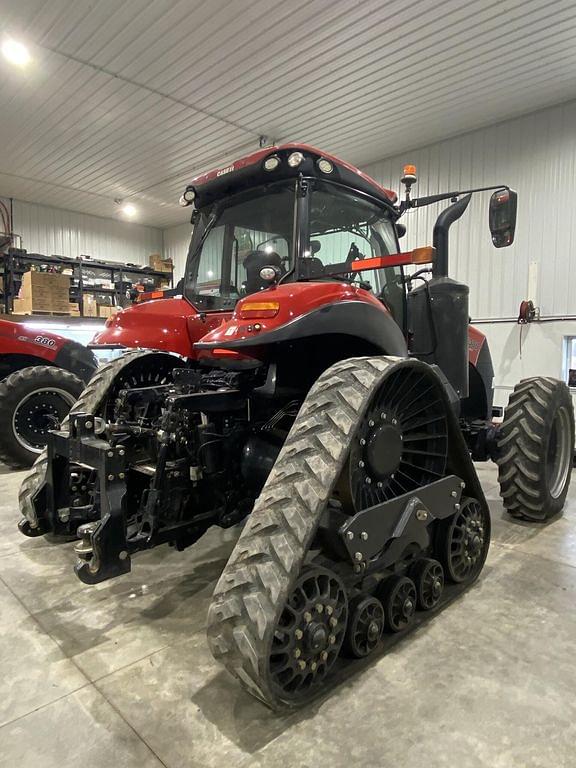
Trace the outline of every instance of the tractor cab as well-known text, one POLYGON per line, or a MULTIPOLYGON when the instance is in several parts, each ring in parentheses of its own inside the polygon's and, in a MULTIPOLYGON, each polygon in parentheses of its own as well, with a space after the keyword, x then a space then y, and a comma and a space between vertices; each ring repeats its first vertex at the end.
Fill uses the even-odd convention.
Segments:
MULTIPOLYGON (((475 189, 413 199, 409 196, 417 175, 414 166, 406 166, 402 181, 406 188, 406 199, 398 203, 397 195, 346 162, 307 145, 291 144, 264 148, 225 167, 199 175, 186 187, 180 203, 192 207, 193 230, 182 286, 182 298, 145 302, 115 316, 94 340, 96 345, 144 346, 175 352, 192 360, 225 356, 230 363, 240 356, 282 364, 285 348, 291 353, 295 345, 313 377, 346 352, 351 355, 386 354, 405 356, 409 353, 427 362, 439 364, 460 400, 469 396, 468 288, 448 277, 448 229, 464 212, 475 189), (398 235, 403 227, 397 222, 406 210, 451 199, 452 204, 441 212, 434 228, 434 246, 400 254, 398 235), (412 274, 409 292, 403 269, 409 264, 418 264, 419 283, 412 274)), ((516 199, 515 192, 501 185, 493 188, 489 211, 493 244, 500 248, 513 242, 516 199)))
POLYGON ((193 215, 194 231, 189 252, 183 292, 193 306, 207 312, 232 309, 241 298, 283 283, 336 280, 357 285, 381 298, 402 325, 404 296, 401 266, 390 266, 368 273, 351 267, 356 262, 397 253, 398 245, 394 223, 398 215, 394 205, 396 195, 349 166, 306 145, 267 148, 236 165, 197 178, 186 190, 181 202, 196 205, 193 215))

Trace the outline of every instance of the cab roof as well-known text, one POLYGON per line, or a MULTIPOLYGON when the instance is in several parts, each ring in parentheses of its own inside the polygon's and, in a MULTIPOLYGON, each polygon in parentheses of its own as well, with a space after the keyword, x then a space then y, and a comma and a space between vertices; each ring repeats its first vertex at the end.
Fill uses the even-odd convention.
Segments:
POLYGON ((369 176, 350 164, 332 155, 310 145, 297 143, 289 143, 264 148, 222 167, 197 175, 185 189, 188 194, 193 192, 195 204, 198 208, 232 194, 264 183, 296 177, 301 174, 327 180, 336 181, 350 188, 369 194, 391 207, 398 199, 395 192, 385 188, 369 176), (301 153, 303 159, 297 166, 288 165, 288 157, 295 153, 301 153), (279 162, 273 170, 265 170, 264 163, 270 157, 277 157, 279 162), (322 172, 321 167, 332 167, 330 172, 322 172), (327 160, 328 164, 319 165, 319 160, 327 160))

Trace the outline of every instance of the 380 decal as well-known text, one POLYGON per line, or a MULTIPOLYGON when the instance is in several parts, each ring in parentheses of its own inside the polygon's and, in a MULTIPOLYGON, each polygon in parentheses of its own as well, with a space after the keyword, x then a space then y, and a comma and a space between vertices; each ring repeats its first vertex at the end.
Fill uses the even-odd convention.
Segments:
POLYGON ((38 335, 33 339, 34 343, 40 344, 47 347, 56 347, 56 341, 52 338, 40 335, 38 335))

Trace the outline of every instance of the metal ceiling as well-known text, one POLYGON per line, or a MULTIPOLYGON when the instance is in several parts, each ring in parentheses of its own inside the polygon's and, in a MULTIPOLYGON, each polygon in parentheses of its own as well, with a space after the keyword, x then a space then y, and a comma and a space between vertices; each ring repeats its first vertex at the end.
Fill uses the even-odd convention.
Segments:
POLYGON ((315 144, 359 165, 576 96, 576 5, 573 0, 422 0, 414 2, 371 0, 181 0, 0 0, 0 37, 11 36, 28 44, 34 61, 23 71, 0 59, 0 195, 116 218, 115 197, 137 203, 142 223, 164 227, 184 221, 188 214, 175 204, 186 182, 196 173, 227 162, 257 147, 260 135, 315 144))

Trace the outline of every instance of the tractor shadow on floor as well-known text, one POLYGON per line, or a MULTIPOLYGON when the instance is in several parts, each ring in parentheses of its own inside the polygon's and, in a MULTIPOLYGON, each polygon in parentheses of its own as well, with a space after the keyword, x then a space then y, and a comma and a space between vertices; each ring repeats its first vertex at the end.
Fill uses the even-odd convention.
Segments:
MULTIPOLYGON (((215 584, 227 561, 229 554, 224 547, 210 552, 211 557, 190 565, 190 571, 158 578, 148 568, 144 585, 139 578, 140 572, 136 566, 133 574, 110 584, 106 589, 93 589, 81 585, 45 609, 35 612, 35 618, 43 628, 58 644, 66 656, 73 659, 87 652, 93 656, 102 647, 118 644, 119 656, 121 646, 144 633, 152 651, 160 644, 172 644, 186 639, 192 634, 203 630, 207 611, 215 584)), ((101 674, 105 674, 107 670, 103 668, 101 674)))
POLYGON ((546 520, 539 522, 533 522, 512 517, 503 509, 500 502, 495 509, 494 502, 490 502, 492 525, 492 539, 494 543, 514 547, 532 542, 553 532, 555 527, 562 523, 566 519, 563 511, 546 520))

